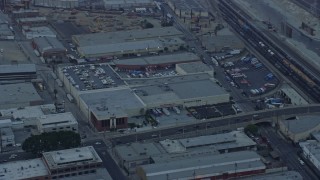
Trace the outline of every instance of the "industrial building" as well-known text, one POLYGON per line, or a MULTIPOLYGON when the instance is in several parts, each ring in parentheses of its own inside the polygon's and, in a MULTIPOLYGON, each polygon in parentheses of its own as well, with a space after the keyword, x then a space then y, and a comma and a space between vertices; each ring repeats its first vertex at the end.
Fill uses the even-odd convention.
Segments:
POLYGON ((0 39, 3 40, 14 40, 15 37, 13 31, 10 29, 8 24, 6 23, 0 23, 0 39))
POLYGON ((36 16, 38 17, 34 17, 18 18, 16 19, 16 23, 22 28, 23 26, 27 26, 34 27, 44 26, 48 24, 47 18, 46 17, 36 16))
POLYGON ((170 7, 175 13, 178 17, 183 18, 208 18, 209 16, 209 12, 208 14, 207 8, 203 7, 203 6, 200 1, 199 3, 197 0, 166 0, 166 1, 170 7))
POLYGON ((28 106, 32 106, 39 105, 43 104, 43 100, 39 95, 34 87, 31 83, 16 83, 18 84, 14 84, 0 85, 0 92, 1 96, 0 101, 0 109, 5 109, 22 107, 21 108, 28 106))
POLYGON ((39 52, 40 56, 44 58, 47 63, 56 62, 54 63, 62 62, 63 59, 66 58, 67 49, 63 46, 63 45, 57 38, 53 37, 38 37, 33 39, 32 44, 33 48, 39 52))
POLYGON ((283 85, 285 86, 282 86, 280 90, 279 89, 278 94, 282 96, 289 102, 293 105, 307 105, 310 103, 304 99, 298 92, 288 85, 283 85))
POLYGON ((5 147, 14 146, 15 144, 15 137, 13 132, 11 128, 12 127, 2 127, 4 128, 0 128, 1 143, 1 147, 5 147))
POLYGON ((40 6, 45 7, 58 8, 73 9, 78 7, 79 5, 79 0, 34 0, 33 4, 35 5, 33 6, 40 6))
POLYGON ((126 9, 132 8, 147 7, 152 7, 154 6, 154 2, 151 0, 104 0, 105 8, 108 10, 113 9, 117 9, 121 8, 126 9))
POLYGON ((200 157, 194 157, 177 161, 166 162, 162 163, 143 165, 137 168, 137 175, 143 180, 178 179, 176 178, 191 179, 202 179, 206 178, 217 179, 227 179, 265 173, 266 167, 261 160, 259 155, 253 151, 241 151, 239 152, 228 153, 217 155, 211 155, 200 157))
POLYGON ((11 15, 13 19, 20 18, 35 17, 39 16, 39 10, 33 9, 18 9, 20 10, 16 10, 12 11, 11 15))
POLYGON ((292 180, 303 180, 303 178, 299 172, 295 171, 283 171, 279 172, 267 173, 265 174, 252 176, 248 177, 240 178, 240 180, 285 180, 283 179, 292 180))
POLYGON ((201 62, 189 62, 191 63, 186 63, 176 64, 176 72, 181 75, 193 74, 206 73, 213 77, 214 75, 214 69, 205 64, 201 62))
POLYGON ((311 141, 307 141, 303 142, 300 142, 299 145, 301 147, 304 158, 306 159, 314 165, 314 167, 316 167, 319 172, 320 170, 320 144, 319 142, 311 141))
POLYGON ((181 105, 185 107, 197 106, 213 104, 225 103, 230 101, 230 95, 222 88, 216 84, 215 80, 211 78, 208 74, 201 74, 199 75, 192 75, 172 77, 163 78, 164 82, 165 83, 155 82, 159 79, 153 80, 145 80, 145 85, 138 86, 133 89, 142 101, 146 104, 148 109, 160 107, 168 107, 177 106, 181 105), (152 83, 148 84, 148 81, 155 81, 152 83), (192 79, 195 78, 195 80, 192 79))
POLYGON ((145 105, 135 93, 131 89, 127 88, 120 88, 118 89, 106 89, 96 90, 88 92, 81 92, 79 96, 79 105, 81 110, 88 118, 91 124, 99 131, 104 131, 109 130, 115 128, 120 129, 128 127, 127 122, 128 117, 140 115, 144 115, 145 111, 145 105))
POLYGON ((30 81, 37 78, 36 69, 36 68, 35 64, 11 64, 9 65, 0 65, 0 82, 3 83, 11 83, 15 81, 30 81))
POLYGON ((107 170, 103 166, 101 159, 95 150, 92 146, 78 148, 47 152, 43 153, 42 158, 38 158, 29 160, 23 160, 11 162, 3 163, 0 164, 0 169, 1 179, 30 179, 34 180, 36 179, 40 180, 51 179, 75 179, 79 180, 84 179, 91 179, 112 180, 107 170))
POLYGON ((79 132, 78 131, 78 123, 74 116, 73 116, 71 112, 65 112, 67 113, 62 113, 45 115, 38 117, 37 127, 39 132, 41 133, 48 132, 67 131, 79 132))
POLYGON ((15 108, 5 109, 1 109, 0 111, 1 117, 5 118, 12 119, 12 123, 10 123, 14 129, 21 129, 25 126, 37 126, 38 118, 39 118, 45 115, 51 114, 56 112, 54 104, 45 104, 47 105, 33 106, 28 106, 15 108))
POLYGON ((150 70, 172 66, 176 64, 190 62, 196 62, 201 61, 199 57, 196 55, 192 53, 185 52, 185 53, 170 54, 155 56, 151 56, 135 58, 118 60, 114 60, 113 62, 118 69, 123 70, 144 70, 142 71, 150 70))
POLYGON ((55 32, 53 32, 50 28, 45 26, 37 27, 23 26, 22 28, 22 32, 25 36, 27 39, 31 39, 39 37, 47 37, 56 38, 56 36, 55 32))
POLYGON ((3 163, 0 164, 0 169, 1 179, 29 179, 37 179, 41 180, 50 178, 49 177, 49 172, 41 158, 37 158, 35 159, 27 160, 15 161, 11 162, 3 163))
POLYGON ((76 35, 72 36, 72 40, 78 47, 77 49, 80 55, 87 58, 99 57, 110 56, 128 56, 140 54, 156 53, 164 51, 175 51, 185 46, 185 42, 179 38, 183 36, 182 32, 173 27, 163 27, 161 28, 153 28, 140 30, 120 31, 115 32, 99 33, 80 35, 76 35))
POLYGON ((320 131, 320 121, 319 116, 313 116, 309 115, 307 116, 303 116, 295 117, 295 119, 285 120, 283 120, 279 121, 279 126, 281 133, 290 139, 295 143, 305 140, 309 137, 312 132, 320 131))
POLYGON ((244 132, 238 131, 234 131, 229 133, 206 136, 203 136, 185 139, 171 140, 167 139, 159 142, 160 143, 134 143, 125 145, 117 146, 113 149, 113 153, 120 167, 131 173, 134 173, 137 167, 141 165, 163 163, 171 162, 175 161, 179 161, 191 158, 198 157, 213 155, 218 155, 224 153, 240 151, 245 150, 256 150, 256 143, 251 140, 244 132))

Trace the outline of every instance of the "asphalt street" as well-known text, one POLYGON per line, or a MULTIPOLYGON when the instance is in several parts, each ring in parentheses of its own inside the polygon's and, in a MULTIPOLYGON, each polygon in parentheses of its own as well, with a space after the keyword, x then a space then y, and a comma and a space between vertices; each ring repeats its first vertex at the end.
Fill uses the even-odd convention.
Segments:
POLYGON ((271 146, 278 152, 279 152, 280 157, 285 163, 288 167, 290 171, 291 170, 298 171, 302 176, 304 180, 311 180, 318 179, 318 178, 307 165, 304 165, 300 164, 298 155, 297 154, 299 150, 299 148, 294 146, 289 142, 280 137, 280 136, 275 130, 275 129, 270 126, 266 127, 260 127, 259 129, 263 136, 267 137, 270 142, 271 146))

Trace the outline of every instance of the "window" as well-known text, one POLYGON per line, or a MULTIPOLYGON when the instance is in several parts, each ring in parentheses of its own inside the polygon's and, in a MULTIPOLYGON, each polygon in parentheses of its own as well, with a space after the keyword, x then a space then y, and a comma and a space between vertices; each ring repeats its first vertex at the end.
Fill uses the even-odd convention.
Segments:
POLYGON ((76 167, 72 167, 71 170, 74 171, 76 170, 76 167))
POLYGON ((76 176, 77 174, 76 173, 72 173, 71 176, 76 176))
POLYGON ((95 170, 91 170, 90 173, 95 173, 97 171, 95 170))
POLYGON ((57 130, 55 129, 57 128, 52 128, 53 131, 57 130))
POLYGON ((78 175, 82 175, 83 173, 84 172, 79 172, 78 175))
POLYGON ((89 165, 85 165, 84 168, 84 169, 88 169, 89 167, 89 165))
POLYGON ((61 129, 63 129, 63 127, 58 128, 61 129))
POLYGON ((56 174, 57 172, 58 171, 54 170, 53 169, 52 174, 56 174))
POLYGON ((134 162, 132 163, 130 163, 130 167, 136 167, 136 163, 134 162))
POLYGON ((89 172, 88 171, 84 171, 84 174, 88 174, 89 172))
POLYGON ((68 129, 71 127, 69 126, 65 127, 68 129))
POLYGON ((63 175, 59 175, 59 178, 63 178, 65 176, 63 175))
POLYGON ((57 176, 53 176, 52 179, 57 179, 57 176))
POLYGON ((65 174, 65 177, 69 177, 71 175, 69 174, 65 174))

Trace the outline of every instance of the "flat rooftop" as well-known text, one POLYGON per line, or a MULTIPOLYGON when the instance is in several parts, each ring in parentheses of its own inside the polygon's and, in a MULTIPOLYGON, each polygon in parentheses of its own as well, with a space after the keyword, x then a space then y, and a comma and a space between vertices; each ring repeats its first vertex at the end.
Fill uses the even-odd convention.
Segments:
POLYGON ((68 149, 56 151, 47 152, 43 153, 43 157, 47 164, 50 170, 61 168, 69 167, 79 165, 95 163, 102 163, 101 159, 95 150, 92 146, 88 146, 86 147, 82 147, 78 148, 68 149))
POLYGON ((300 133, 305 132, 311 129, 312 129, 317 126, 320 125, 320 120, 319 116, 309 115, 305 116, 297 116, 297 118, 293 120, 282 120, 283 125, 284 125, 288 128, 290 132, 295 133, 300 133))
POLYGON ((40 125, 44 128, 53 127, 71 124, 77 124, 77 120, 75 118, 72 114, 71 112, 64 112, 66 113, 62 113, 54 114, 44 115, 38 118, 39 120, 40 125))
POLYGON ((38 38, 34 38, 33 40, 37 45, 39 49, 41 52, 48 51, 58 51, 56 50, 62 51, 66 51, 66 49, 63 45, 57 38, 51 37, 36 37, 38 38))
POLYGON ((132 92, 132 90, 128 88, 123 88, 121 89, 106 89, 96 90, 88 92, 83 92, 79 95, 81 100, 86 104, 91 112, 93 112, 98 120, 102 120, 107 119, 115 115, 119 117, 123 116, 124 117, 130 116, 129 111, 133 109, 141 109, 146 108, 144 104, 136 94, 132 92))
POLYGON ((35 119, 44 115, 48 113, 43 113, 45 112, 52 113, 50 112, 55 111, 55 107, 54 104, 45 104, 47 105, 33 106, 27 106, 23 108, 16 108, 4 109, 0 110, 1 115, 4 117, 13 117, 14 119, 18 119, 18 118, 23 120, 26 119, 35 119))
POLYGON ((23 73, 36 73, 36 65, 34 64, 13 64, 15 65, 9 64, 11 65, 0 65, 0 74, 6 74, 23 73))
POLYGON ((122 159, 127 161, 131 161, 135 160, 144 159, 149 157, 153 155, 157 155, 162 153, 157 147, 154 143, 132 143, 129 145, 125 145, 117 146, 116 145, 115 150, 121 158, 122 159))
POLYGON ((125 4, 123 5, 130 4, 138 4, 136 5, 143 4, 152 4, 153 2, 153 0, 103 0, 105 4, 105 5, 109 6, 108 5, 125 4))
POLYGON ((200 98, 202 97, 217 96, 228 94, 226 91, 219 86, 211 79, 201 79, 193 81, 189 81, 175 82, 173 83, 169 81, 165 84, 151 85, 145 86, 135 87, 135 91, 140 98, 147 104, 153 103, 168 104, 174 103, 180 100, 200 98))
POLYGON ((15 161, 11 162, 3 163, 0 164, 0 180, 10 180, 27 179, 35 177, 47 176, 49 173, 44 163, 41 158, 35 158, 37 159, 27 160, 15 161))
POLYGON ((133 51, 137 51, 138 52, 142 50, 151 49, 156 49, 163 50, 163 45, 157 40, 154 39, 150 40, 144 40, 125 42, 121 42, 106 44, 100 44, 88 46, 82 46, 78 47, 78 52, 83 55, 88 56, 92 56, 97 55, 97 56, 115 52, 132 53, 133 51))
POLYGON ((169 175, 170 179, 181 178, 189 178, 194 177, 194 173, 199 176, 203 175, 204 177, 209 176, 213 174, 223 174, 223 172, 232 172, 236 170, 238 172, 253 170, 266 169, 265 165, 261 162, 260 157, 256 152, 252 151, 242 151, 238 152, 227 153, 218 155, 211 155, 207 156, 190 158, 172 162, 144 165, 140 166, 144 169, 147 179, 154 180, 166 179, 169 175), (235 164, 238 166, 235 169, 235 164))
POLYGON ((188 63, 184 63, 178 64, 176 65, 177 69, 178 67, 182 69, 185 72, 189 74, 192 73, 197 73, 213 71, 213 68, 212 68, 205 64, 201 62, 192 62, 188 63))
POLYGON ((45 21, 48 19, 45 17, 28 17, 26 18, 18 18, 17 21, 22 22, 32 22, 41 21, 45 21))
POLYGON ((22 105, 20 104, 25 104, 32 105, 29 103, 39 101, 43 101, 32 84, 33 83, 18 83, 16 84, 12 84, 0 85, 0 95, 1 93, 0 103, 2 106, 15 107, 19 107, 22 105))
POLYGON ((141 30, 120 31, 114 32, 99 33, 95 33, 80 35, 75 35, 74 34, 73 39, 77 45, 81 47, 90 46, 95 46, 105 44, 112 44, 125 42, 134 41, 139 41, 147 39, 154 39, 162 37, 182 37, 183 33, 175 28, 176 27, 163 27, 161 28, 153 28, 141 30))
POLYGON ((190 53, 186 52, 187 53, 181 53, 164 55, 156 56, 152 56, 137 58, 126 59, 120 60, 115 60, 112 62, 116 65, 134 65, 145 66, 163 64, 172 64, 186 62, 200 61, 200 58, 196 55, 194 53, 190 53))
POLYGON ((282 171, 284 172, 270 173, 261 175, 246 177, 248 178, 238 178, 241 180, 303 180, 303 178, 299 172, 295 171, 282 171))

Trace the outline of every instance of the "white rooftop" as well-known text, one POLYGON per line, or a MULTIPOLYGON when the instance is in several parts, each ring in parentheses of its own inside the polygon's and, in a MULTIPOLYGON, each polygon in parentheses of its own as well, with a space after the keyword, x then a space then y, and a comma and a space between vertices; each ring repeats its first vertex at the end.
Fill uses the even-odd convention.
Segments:
POLYGON ((181 145, 180 141, 176 140, 165 139, 167 140, 159 141, 159 142, 164 149, 169 153, 178 153, 185 152, 186 150, 186 148, 181 145))
POLYGON ((39 120, 40 125, 45 128, 46 127, 53 127, 60 126, 68 124, 77 124, 77 122, 75 118, 70 111, 65 113, 61 113, 55 114, 44 115, 38 118, 39 120))
POLYGON ((63 150, 47 152, 43 153, 43 156, 48 165, 51 170, 53 169, 62 168, 66 166, 74 166, 78 164, 87 164, 99 162, 103 162, 95 150, 92 146, 88 146, 86 147, 76 148, 63 150))
POLYGON ((44 111, 49 110, 47 111, 55 110, 55 106, 52 104, 45 104, 47 105, 33 106, 29 106, 22 108, 15 108, 0 110, 0 113, 5 117, 11 117, 11 116, 15 119, 29 119, 36 118, 40 117, 44 115, 44 111))
POLYGON ((300 133, 305 132, 314 128, 320 125, 320 116, 314 115, 308 115, 306 116, 298 116, 296 119, 292 120, 282 120, 283 125, 291 132, 295 134, 296 133, 300 133))
POLYGON ((49 175, 49 173, 44 163, 41 159, 42 158, 36 158, 38 159, 16 161, 5 163, 0 164, 0 180, 15 180, 26 179, 35 177, 39 177, 49 175))
POLYGON ((203 146, 212 146, 214 147, 218 150, 226 149, 239 147, 252 146, 256 145, 257 144, 244 133, 245 132, 239 131, 232 131, 232 132, 220 134, 205 136, 201 136, 192 138, 182 139, 179 140, 182 146, 186 148, 200 147, 203 146))

